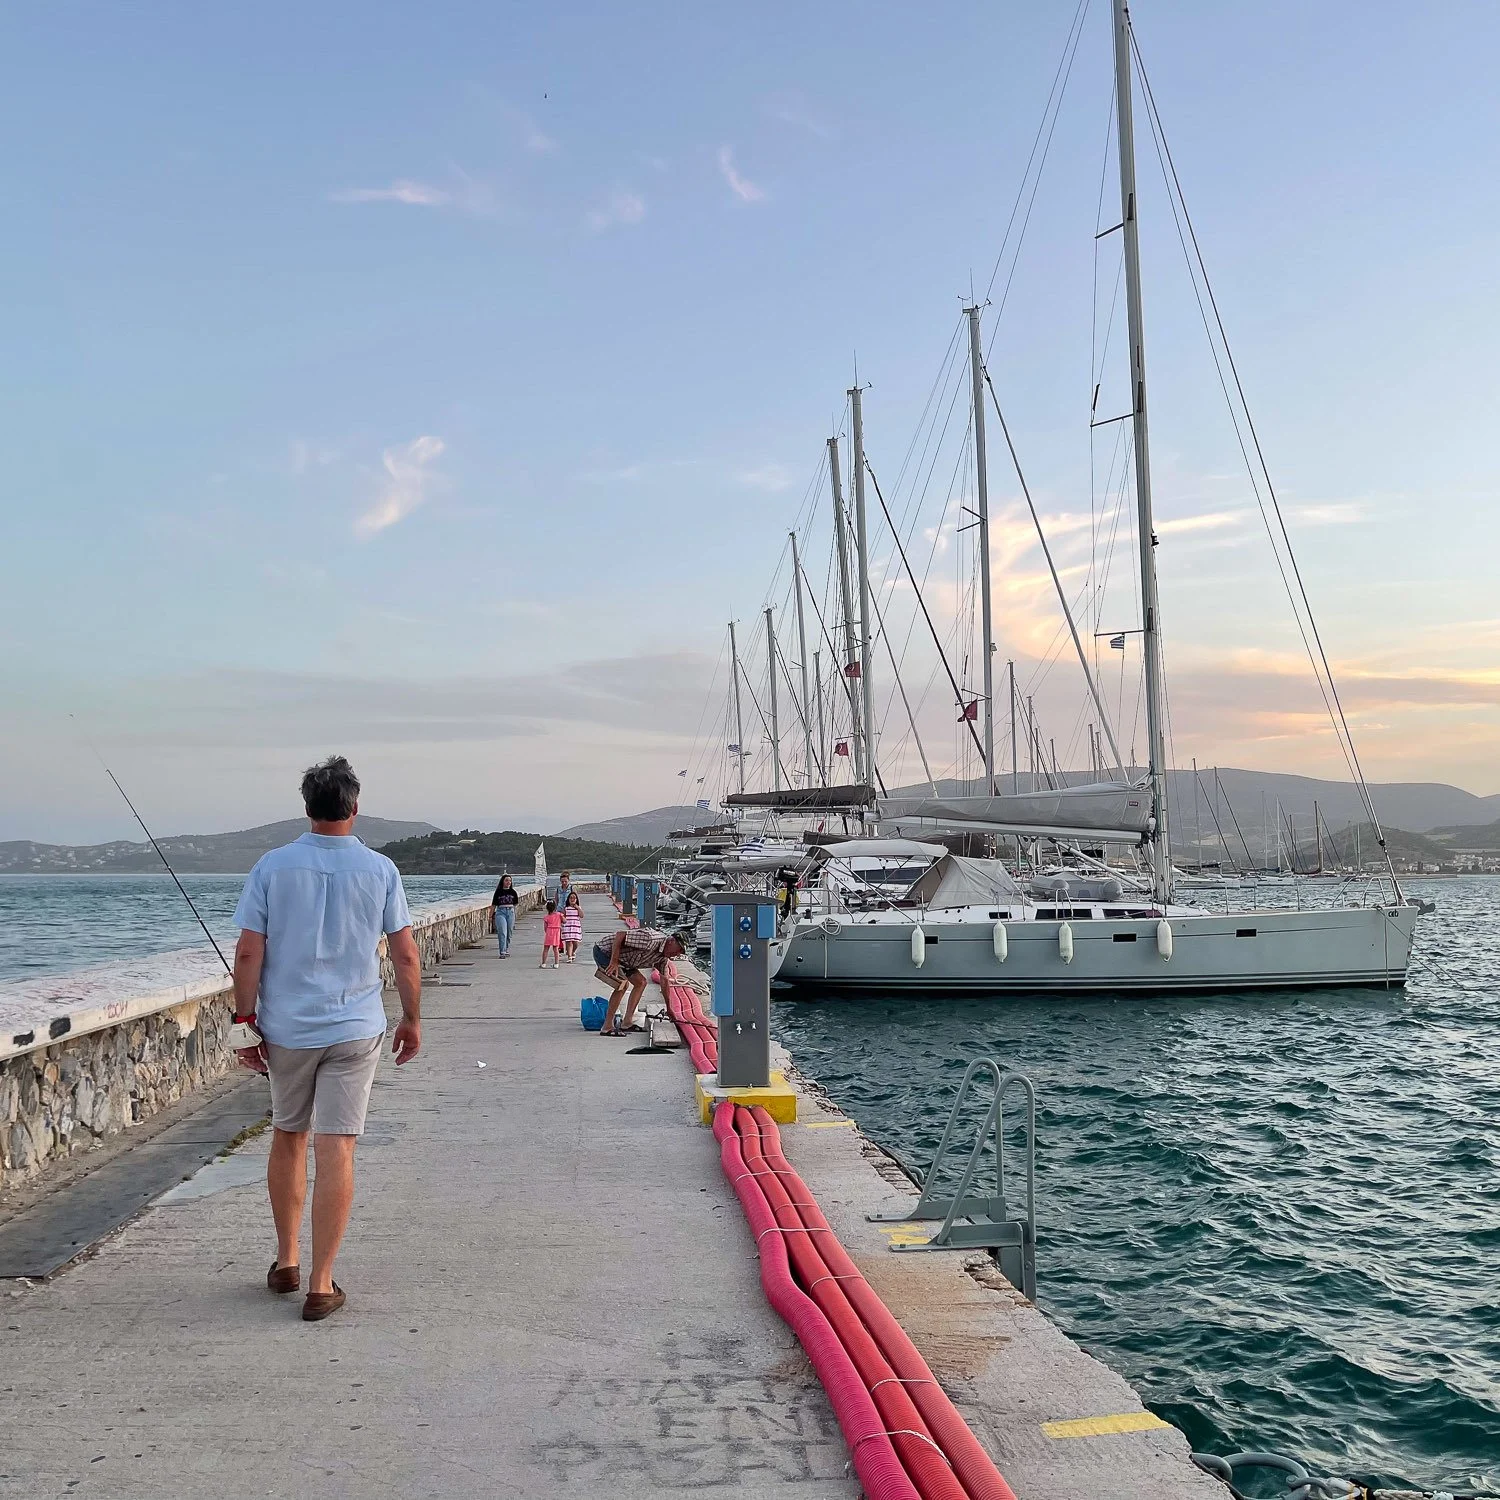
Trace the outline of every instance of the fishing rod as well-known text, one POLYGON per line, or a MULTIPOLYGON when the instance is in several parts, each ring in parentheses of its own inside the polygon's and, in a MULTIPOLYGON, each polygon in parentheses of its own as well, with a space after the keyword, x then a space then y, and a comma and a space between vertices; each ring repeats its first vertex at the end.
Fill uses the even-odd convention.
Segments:
POLYGON ((203 918, 192 898, 186 890, 156 839, 147 826, 118 779, 105 762, 96 747, 84 737, 109 778, 119 792, 137 822, 142 829, 183 898, 187 903, 228 974, 233 978, 233 969, 203 918))

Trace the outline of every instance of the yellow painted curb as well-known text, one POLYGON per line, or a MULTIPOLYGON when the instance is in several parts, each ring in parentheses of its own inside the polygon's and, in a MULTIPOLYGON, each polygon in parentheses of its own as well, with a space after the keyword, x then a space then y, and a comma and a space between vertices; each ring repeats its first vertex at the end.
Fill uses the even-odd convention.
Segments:
POLYGON ((745 1106, 763 1107, 777 1124, 793 1124, 797 1118, 797 1095, 781 1072, 772 1071, 770 1085, 765 1088, 735 1088, 719 1089, 714 1074, 698 1075, 694 1084, 702 1122, 707 1124, 711 1122, 713 1107, 726 1099, 745 1106))
POLYGON ((1149 1411, 1136 1412, 1067 1420, 1048 1421, 1042 1424, 1042 1432, 1051 1439, 1062 1439, 1099 1436, 1167 1428, 1171 1425, 1149 1411))
POLYGON ((844 1118, 838 1119, 803 1122, 807 1128, 823 1128, 852 1127, 856 1123, 851 1119, 844 1118))

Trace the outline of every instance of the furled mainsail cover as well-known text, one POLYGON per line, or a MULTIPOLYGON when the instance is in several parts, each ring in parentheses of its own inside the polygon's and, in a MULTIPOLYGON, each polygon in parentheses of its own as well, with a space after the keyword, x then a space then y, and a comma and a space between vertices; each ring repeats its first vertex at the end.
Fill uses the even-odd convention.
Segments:
POLYGON ((1109 833, 1134 837, 1146 834, 1152 826, 1152 801, 1149 786, 1111 782, 1053 790, 985 796, 923 797, 886 798, 879 803, 881 824, 897 824, 909 820, 959 824, 976 823, 1022 831, 1092 834, 1109 833))
POLYGON ((963 857, 949 853, 941 858, 914 883, 908 894, 930 909, 940 909, 1023 901, 1023 893, 1001 861, 963 857))
POLYGON ((871 806, 875 800, 874 788, 862 784, 790 788, 780 791, 733 793, 721 799, 726 807, 772 808, 789 811, 826 811, 871 806))

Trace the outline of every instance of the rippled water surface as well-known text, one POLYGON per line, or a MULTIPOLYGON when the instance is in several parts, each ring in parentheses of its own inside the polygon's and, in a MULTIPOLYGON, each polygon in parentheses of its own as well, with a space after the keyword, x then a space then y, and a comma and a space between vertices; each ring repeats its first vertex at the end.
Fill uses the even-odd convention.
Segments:
MULTIPOLYGON (((203 933, 166 873, 109 875, 0 875, 0 981, 66 971, 112 960, 207 944, 203 933)), ((183 883, 226 953, 238 934, 231 920, 245 878, 240 875, 184 875, 183 883)), ((494 890, 493 877, 415 876, 403 879, 412 906, 494 890)))
POLYGON ((1423 1485, 1500 1489, 1500 881, 1478 877, 1417 885, 1439 908, 1419 926, 1419 945, 1450 977, 1418 972, 1405 991, 1320 991, 1247 998, 920 1000, 878 997, 776 1005, 778 1036, 867 1132, 908 1161, 926 1167, 967 1062, 986 1053, 1032 1076, 1038 1088, 1039 1301, 1076 1340, 1127 1377, 1152 1407, 1207 1451, 1270 1447, 1340 1472, 1423 1485))

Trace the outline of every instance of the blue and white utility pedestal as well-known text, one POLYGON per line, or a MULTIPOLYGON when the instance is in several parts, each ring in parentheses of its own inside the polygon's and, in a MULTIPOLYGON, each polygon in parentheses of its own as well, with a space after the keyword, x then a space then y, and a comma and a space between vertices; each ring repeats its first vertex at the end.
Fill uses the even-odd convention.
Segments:
POLYGON ((633 877, 625 876, 623 880, 622 901, 622 915, 630 916, 635 915, 636 881, 633 877))
POLYGON ((657 919, 657 900, 660 881, 654 878, 643 878, 637 881, 637 914, 642 925, 648 927, 654 927, 657 919))
POLYGON ((718 1073, 698 1075, 697 1090, 702 1118, 708 1124, 715 1105, 722 1100, 764 1107, 779 1124, 796 1122, 796 1094, 781 1074, 770 1067, 769 943, 776 937, 775 907, 770 898, 746 894, 714 893, 706 898, 712 907, 712 1012, 718 1025, 718 1073))

